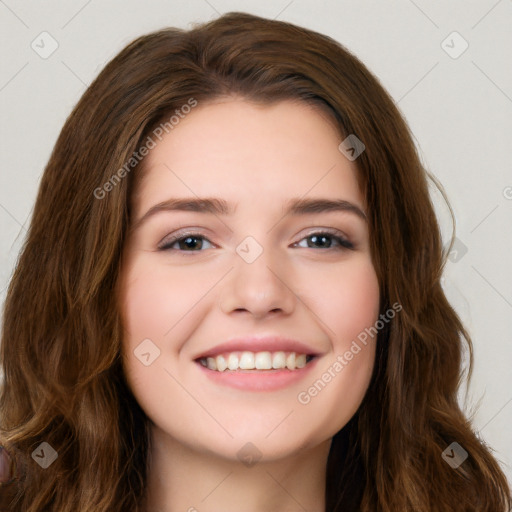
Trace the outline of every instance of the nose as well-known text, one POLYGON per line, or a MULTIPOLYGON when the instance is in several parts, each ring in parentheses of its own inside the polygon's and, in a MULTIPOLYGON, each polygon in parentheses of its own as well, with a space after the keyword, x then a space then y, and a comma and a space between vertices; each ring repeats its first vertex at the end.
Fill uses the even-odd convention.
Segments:
POLYGON ((289 268, 285 271, 286 263, 283 257, 264 247, 262 252, 256 260, 249 263, 235 253, 233 270, 229 273, 221 291, 221 308, 224 313, 229 314, 235 311, 249 313, 256 318, 261 318, 267 315, 280 313, 286 315, 291 314, 296 306, 297 298, 289 283, 291 277, 289 268))

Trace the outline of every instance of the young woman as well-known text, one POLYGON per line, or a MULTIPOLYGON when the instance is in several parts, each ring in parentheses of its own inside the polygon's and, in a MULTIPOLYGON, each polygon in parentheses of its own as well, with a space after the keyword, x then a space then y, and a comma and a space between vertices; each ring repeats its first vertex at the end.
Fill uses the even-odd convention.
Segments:
POLYGON ((2 511, 217 511, 506 511, 512 505, 507 481, 488 448, 477 438, 457 402, 462 350, 472 342, 439 285, 445 258, 424 171, 405 121, 376 78, 354 56, 330 38, 290 24, 232 12, 191 30, 166 29, 137 39, 110 62, 90 86, 66 122, 43 176, 28 235, 7 294, 1 348, 4 381, 0 396, 1 486, 2 511))

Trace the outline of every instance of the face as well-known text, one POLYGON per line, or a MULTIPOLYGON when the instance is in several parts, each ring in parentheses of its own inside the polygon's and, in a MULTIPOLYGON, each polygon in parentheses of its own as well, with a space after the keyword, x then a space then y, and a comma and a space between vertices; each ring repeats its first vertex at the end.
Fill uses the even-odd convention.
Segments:
POLYGON ((324 113, 308 105, 288 101, 261 107, 240 99, 224 99, 197 106, 150 151, 145 160, 146 174, 135 196, 132 229, 126 243, 122 263, 119 296, 124 327, 123 352, 124 370, 135 397, 152 422, 152 428, 175 442, 198 451, 236 460, 247 450, 256 450, 265 460, 275 460, 328 441, 356 412, 368 387, 374 363, 375 339, 361 335, 379 319, 379 285, 371 259, 365 204, 356 180, 357 166, 339 151, 340 135, 324 113), (207 198, 211 203, 197 201, 207 198))

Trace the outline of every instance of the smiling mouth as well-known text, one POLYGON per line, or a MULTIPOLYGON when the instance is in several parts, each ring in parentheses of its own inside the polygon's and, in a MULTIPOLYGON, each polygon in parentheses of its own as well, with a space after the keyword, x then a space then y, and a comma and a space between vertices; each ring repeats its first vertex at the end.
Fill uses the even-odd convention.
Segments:
POLYGON ((272 372, 278 370, 285 370, 294 371, 305 367, 315 356, 301 353, 280 351, 272 352, 267 351, 257 352, 244 351, 242 352, 231 352, 218 355, 214 357, 202 357, 197 359, 196 362, 211 370, 219 372, 246 372, 250 373, 263 372, 272 372))

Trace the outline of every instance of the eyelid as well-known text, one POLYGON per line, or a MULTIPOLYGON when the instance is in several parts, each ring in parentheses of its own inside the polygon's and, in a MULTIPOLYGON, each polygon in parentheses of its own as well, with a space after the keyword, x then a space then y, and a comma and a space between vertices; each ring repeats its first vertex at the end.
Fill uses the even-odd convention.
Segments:
MULTIPOLYGON (((202 228, 195 228, 187 228, 179 229, 171 234, 165 237, 158 243, 157 248, 165 251, 164 246, 171 245, 177 241, 188 236, 194 236, 203 238, 209 241, 213 246, 217 245, 210 241, 207 235, 201 232, 202 228)), ((185 252, 184 250, 179 252, 185 252)), ((200 252, 199 250, 195 252, 200 252)))
MULTIPOLYGON (((348 249, 353 249, 355 248, 354 244, 347 235, 338 229, 334 228, 314 227, 301 235, 296 242, 293 242, 292 246, 296 246, 304 239, 316 234, 322 234, 329 235, 334 238, 338 238, 339 248, 348 249)), ((165 246, 169 246, 189 236, 206 239, 211 245, 216 246, 206 235, 201 232, 202 228, 184 228, 183 230, 179 230, 167 236, 157 245, 157 249, 162 251, 171 250, 165 246)), ((177 252, 185 253, 188 252, 205 252, 203 251, 185 251, 177 250, 177 252)), ((323 250, 336 249, 330 247, 323 250)))
POLYGON ((307 234, 301 236, 303 237, 299 240, 299 242, 303 238, 309 236, 313 234, 321 233, 328 234, 342 238, 347 241, 349 241, 349 238, 345 233, 338 229, 334 228, 314 227, 307 231, 307 234))
MULTIPOLYGON (((296 245, 304 239, 316 234, 324 234, 332 236, 334 238, 338 238, 341 240, 340 244, 343 249, 355 249, 355 245, 347 235, 338 229, 334 228, 330 228, 314 227, 305 234, 301 236, 299 240, 292 245, 296 245)), ((332 249, 333 248, 328 248, 324 250, 332 249)))

